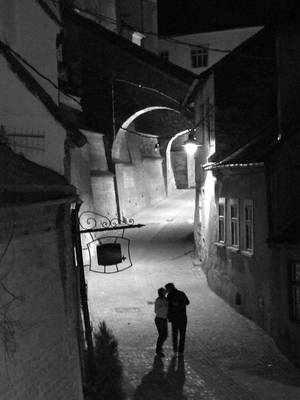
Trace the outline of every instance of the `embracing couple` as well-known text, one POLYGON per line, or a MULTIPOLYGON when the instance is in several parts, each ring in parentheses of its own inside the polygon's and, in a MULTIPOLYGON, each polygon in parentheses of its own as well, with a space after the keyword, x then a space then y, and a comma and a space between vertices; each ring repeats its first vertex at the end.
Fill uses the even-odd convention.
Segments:
POLYGON ((158 332, 158 337, 156 347, 156 354, 161 357, 164 357, 163 349, 162 347, 168 335, 168 320, 171 324, 173 349, 174 353, 182 357, 184 353, 185 337, 187 322, 186 306, 189 305, 189 300, 184 292, 177 289, 173 283, 169 283, 165 285, 165 288, 158 289, 158 296, 155 302, 155 322, 158 332))

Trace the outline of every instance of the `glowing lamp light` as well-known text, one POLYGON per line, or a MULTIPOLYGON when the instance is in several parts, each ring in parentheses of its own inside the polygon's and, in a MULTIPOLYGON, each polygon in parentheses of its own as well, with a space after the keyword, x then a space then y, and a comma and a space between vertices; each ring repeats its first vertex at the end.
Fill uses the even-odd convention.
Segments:
POLYGON ((199 142, 197 142, 193 134, 193 131, 191 131, 189 135, 188 139, 183 145, 187 154, 192 155, 194 155, 197 150, 201 145, 199 142))

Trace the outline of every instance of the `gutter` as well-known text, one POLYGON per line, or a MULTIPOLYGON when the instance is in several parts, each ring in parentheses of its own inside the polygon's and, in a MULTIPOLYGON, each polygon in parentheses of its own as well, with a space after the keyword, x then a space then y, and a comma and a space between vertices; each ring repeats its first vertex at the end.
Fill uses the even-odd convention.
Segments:
POLYGON ((40 201, 34 201, 27 204, 21 203, 14 203, 12 204, 11 202, 6 204, 4 203, 0 205, 0 209, 3 205, 5 205, 9 204, 11 208, 23 208, 27 209, 28 208, 32 208, 32 206, 37 206, 41 207, 51 205, 56 205, 65 204, 76 203, 80 201, 79 197, 76 195, 72 196, 70 196, 62 197, 57 199, 40 201))
POLYGON ((236 163, 226 164, 210 163, 204 164, 203 167, 204 170, 212 170, 230 168, 245 168, 262 167, 265 165, 264 162, 255 162, 253 163, 236 163))

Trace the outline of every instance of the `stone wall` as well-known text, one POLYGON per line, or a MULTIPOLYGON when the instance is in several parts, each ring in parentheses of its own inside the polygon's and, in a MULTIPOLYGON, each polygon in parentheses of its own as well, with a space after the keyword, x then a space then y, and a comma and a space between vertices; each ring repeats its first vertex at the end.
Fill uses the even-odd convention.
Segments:
POLYGON ((121 215, 123 217, 129 218, 144 208, 161 200, 167 196, 163 179, 162 166, 162 159, 153 159, 149 158, 143 160, 140 164, 136 165, 128 164, 116 164, 116 174, 118 182, 118 187, 121 215))
POLYGON ((171 158, 171 162, 175 179, 177 189, 184 189, 188 188, 187 164, 187 156, 185 150, 181 150, 183 151, 172 151, 170 156, 171 158))
POLYGON ((110 218, 117 218, 117 208, 114 177, 114 174, 109 171, 103 139, 103 134, 92 131, 82 130, 88 141, 87 145, 80 148, 71 149, 71 172, 70 181, 77 189, 78 194, 83 203, 79 212, 90 211, 94 211, 110 218))
POLYGON ((120 130, 115 142, 116 144, 113 148, 113 158, 115 162, 115 169, 120 210, 121 217, 129 218, 145 207, 156 203, 166 197, 166 191, 163 173, 162 159, 157 146, 157 137, 153 135, 135 133, 131 134, 120 130))

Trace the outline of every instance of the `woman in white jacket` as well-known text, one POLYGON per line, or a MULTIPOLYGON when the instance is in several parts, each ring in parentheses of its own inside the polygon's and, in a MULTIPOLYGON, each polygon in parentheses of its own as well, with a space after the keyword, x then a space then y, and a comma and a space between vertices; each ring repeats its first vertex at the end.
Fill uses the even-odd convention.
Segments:
POLYGON ((156 354, 160 357, 164 357, 163 349, 162 347, 168 335, 168 324, 167 320, 168 312, 168 302, 165 296, 166 292, 165 288, 158 288, 158 296, 155 301, 154 312, 155 310, 155 322, 158 332, 158 337, 156 347, 156 354))

